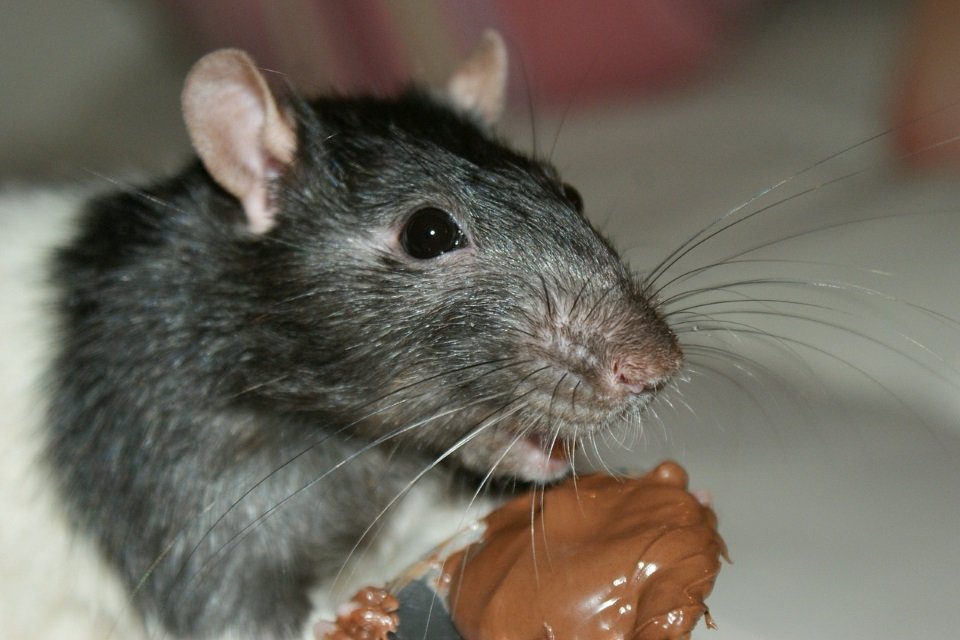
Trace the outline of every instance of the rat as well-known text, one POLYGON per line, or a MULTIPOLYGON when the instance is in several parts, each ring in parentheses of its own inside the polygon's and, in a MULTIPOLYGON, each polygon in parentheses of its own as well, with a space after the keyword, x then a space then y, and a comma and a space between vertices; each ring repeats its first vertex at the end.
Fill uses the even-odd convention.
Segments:
POLYGON ((301 634, 311 608, 309 589, 337 572, 358 541, 382 524, 392 502, 436 467, 476 479, 547 483, 568 474, 577 441, 636 418, 683 365, 679 343, 639 280, 585 217, 582 198, 548 163, 510 149, 494 132, 506 95, 507 55, 501 37, 490 32, 439 92, 412 87, 393 97, 306 97, 273 91, 250 57, 235 49, 207 54, 189 71, 182 95, 183 116, 197 158, 180 174, 145 187, 96 197, 83 211, 74 240, 55 254, 52 279, 58 287, 59 351, 52 368, 46 458, 74 527, 89 536, 126 586, 143 619, 176 637, 290 638, 301 634))

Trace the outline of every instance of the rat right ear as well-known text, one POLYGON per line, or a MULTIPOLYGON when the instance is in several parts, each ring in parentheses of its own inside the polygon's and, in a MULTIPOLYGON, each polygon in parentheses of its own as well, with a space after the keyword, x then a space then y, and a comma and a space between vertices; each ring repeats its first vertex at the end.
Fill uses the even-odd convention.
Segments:
POLYGON ((473 114, 490 127, 496 124, 504 109, 506 100, 508 77, 508 61, 506 47, 501 36, 495 31, 489 30, 484 33, 478 46, 468 58, 455 72, 449 80, 447 86, 447 94, 454 105, 462 111, 473 114))
POLYGON ((281 111, 264 78, 248 55, 237 49, 223 49, 208 54, 194 65, 187 77, 181 99, 184 119, 193 146, 208 172, 218 184, 243 203, 250 230, 262 234, 273 226, 276 212, 270 197, 269 185, 293 159, 296 151, 296 134, 290 119, 281 111))

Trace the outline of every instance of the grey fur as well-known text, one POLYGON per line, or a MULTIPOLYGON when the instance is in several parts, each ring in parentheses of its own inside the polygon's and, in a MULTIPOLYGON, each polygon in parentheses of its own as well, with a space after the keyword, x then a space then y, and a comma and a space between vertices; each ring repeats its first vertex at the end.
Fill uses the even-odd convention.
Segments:
POLYGON ((298 156, 273 187, 279 214, 276 226, 261 237, 246 230, 240 205, 218 187, 198 164, 156 186, 102 197, 87 207, 77 239, 57 255, 53 277, 61 290, 62 349, 55 366, 48 458, 77 525, 91 534, 128 584, 141 611, 175 634, 200 638, 233 630, 253 636, 287 637, 298 633, 308 611, 307 591, 316 581, 337 572, 347 552, 395 496, 435 460, 467 475, 550 480, 516 452, 527 433, 545 446, 561 446, 636 414, 681 361, 677 343, 609 244, 596 233, 552 167, 511 151, 474 122, 416 90, 392 99, 291 99, 298 126, 298 156), (457 220, 467 238, 466 247, 427 261, 405 255, 397 239, 407 216, 425 205, 444 209, 457 220))

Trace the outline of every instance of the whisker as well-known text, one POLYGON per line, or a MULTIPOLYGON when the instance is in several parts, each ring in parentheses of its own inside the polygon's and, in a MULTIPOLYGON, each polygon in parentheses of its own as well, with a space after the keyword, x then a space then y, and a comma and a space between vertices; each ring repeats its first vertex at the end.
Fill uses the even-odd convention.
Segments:
MULTIPOLYGON (((668 270, 681 259, 721 233, 764 213, 772 210, 782 205, 822 189, 859 175, 864 174, 870 167, 861 169, 824 181, 763 206, 708 233, 685 248, 663 266, 659 271, 652 272, 644 289, 645 295, 651 286, 668 270)), ((722 216, 719 220, 723 219, 727 216, 722 216)))
POLYGON ((656 299, 662 291, 673 284, 687 279, 693 276, 718 267, 733 264, 741 264, 753 262, 760 263, 809 264, 813 265, 842 267, 876 275, 892 275, 888 273, 874 269, 868 269, 855 265, 844 265, 815 261, 765 259, 737 260, 748 254, 783 243, 810 235, 849 226, 909 217, 940 215, 956 212, 954 210, 936 210, 893 214, 844 221, 805 230, 777 238, 740 251, 714 263, 694 268, 678 275, 666 282, 649 295, 651 299, 656 299))
POLYGON ((584 292, 590 281, 588 279, 584 279, 584 281, 579 290, 570 307, 567 312, 567 316, 572 316, 579 303, 584 292))
MULTIPOLYGON (((793 389, 786 379, 771 369, 738 353, 718 347, 700 345, 693 351, 697 357, 710 358, 734 369, 759 385, 766 393, 766 402, 762 401, 742 379, 727 374, 721 369, 701 362, 700 366, 710 371, 713 376, 721 378, 733 385, 748 398, 761 413, 768 424, 778 424, 774 416, 784 414, 777 396, 771 390, 771 382, 775 382, 778 387, 789 393, 793 389), (769 402, 773 403, 775 414, 769 413, 766 407, 769 402), (757 376, 761 372, 765 377, 757 376)), ((799 405, 804 412, 809 411, 809 406, 805 404, 799 405)), ((822 385, 819 380, 814 378, 814 382, 822 385)), ((792 394, 788 396, 799 401, 792 394)))
MULTIPOLYGON (((554 386, 548 406, 548 420, 554 416, 553 410, 554 404, 563 382, 570 374, 569 372, 564 372, 554 386)), ((556 442, 556 438, 554 438, 554 443, 556 442)), ((552 443, 551 448, 552 450, 552 443)))
MULTIPOLYGON (((364 409, 370 406, 376 404, 393 396, 441 378, 484 366, 508 362, 503 366, 482 372, 466 382, 473 382, 485 376, 514 367, 529 364, 533 359, 516 360, 511 357, 503 357, 469 364, 436 373, 400 387, 363 404, 357 408, 364 409)), ((339 433, 370 417, 368 416, 337 430, 339 433)), ((307 405, 301 409, 308 412, 318 408, 307 405)), ((457 386, 457 382, 452 382, 444 388, 452 388, 457 386)))
MULTIPOLYGON (((648 286, 658 279, 662 274, 685 255, 711 237, 737 223, 754 216, 761 212, 832 183, 866 172, 866 168, 802 191, 745 216, 698 241, 698 239, 729 218, 736 215, 764 196, 777 190, 819 167, 835 159, 867 145, 905 127, 955 107, 955 104, 949 104, 926 114, 919 115, 906 121, 897 124, 828 155, 804 167, 792 175, 782 179, 761 190, 742 203, 707 224, 682 243, 655 266, 648 276, 648 286)), ((904 156, 909 157, 952 142, 960 136, 955 136, 948 139, 904 156)))
POLYGON ((531 136, 531 155, 536 158, 538 155, 537 145, 538 141, 534 103, 533 89, 530 80, 529 72, 523 55, 517 57, 521 72, 524 81, 526 104, 531 136))
MULTIPOLYGON (((550 552, 547 534, 545 515, 546 486, 542 485, 534 488, 534 496, 537 492, 537 488, 539 488, 539 496, 540 510, 539 510, 541 530, 541 536, 543 543, 543 548, 545 552, 545 556, 548 564, 552 564, 553 561, 550 552)), ((531 539, 531 543, 535 549, 535 541, 531 539)))
POLYGON ((144 189, 130 182, 113 177, 88 168, 83 168, 83 171, 100 180, 107 182, 116 187, 123 193, 135 196, 145 201, 165 209, 179 213, 187 213, 182 209, 177 207, 171 202, 152 195, 144 189))
POLYGON ((595 432, 589 433, 589 438, 594 451, 597 457, 597 461, 608 475, 618 475, 614 471, 607 466, 601 454, 596 440, 596 436, 595 432))
POLYGON ((674 400, 687 410, 695 417, 698 417, 697 414, 692 405, 689 404, 684 397, 677 384, 672 383, 661 393, 665 398, 669 392, 674 392, 677 397, 674 400))
POLYGON ((584 317, 586 319, 590 319, 594 317, 594 314, 597 310, 602 302, 617 285, 614 284, 607 287, 599 297, 584 317))
MULTIPOLYGON (((937 378, 949 384, 947 377, 907 351, 898 348, 865 332, 819 318, 784 312, 772 309, 766 312, 745 307, 740 310, 715 312, 712 316, 745 314, 754 315, 767 315, 813 323, 857 336, 874 344, 880 345, 882 349, 892 352, 922 368, 937 378)), ((766 299, 753 299, 745 296, 743 301, 731 300, 714 301, 691 306, 686 309, 701 308, 714 305, 745 304, 764 301, 781 305, 787 305, 826 310, 836 314, 856 318, 854 314, 831 306, 788 300, 766 299)), ((958 369, 949 363, 946 359, 912 336, 895 329, 887 329, 899 339, 928 356, 953 373, 960 373, 958 369)), ((923 312, 930 311, 938 321, 956 324, 953 319, 906 301, 898 301, 923 312)), ((849 285, 859 292, 866 292, 886 297, 886 294, 854 285, 849 285)), ((811 370, 809 379, 818 380, 811 370)), ((697 321, 690 321, 695 328, 697 321)), ((704 288, 704 293, 713 290, 704 288)), ((691 323, 677 323, 677 326, 691 323)))
MULTIPOLYGON (((741 340, 737 331, 726 332, 727 328, 747 328, 754 332, 753 338, 759 341, 762 337, 767 339, 767 346, 774 348, 791 359, 794 364, 800 367, 813 383, 822 386, 822 382, 817 374, 802 356, 779 336, 754 325, 743 322, 738 322, 727 319, 720 319, 713 316, 705 316, 698 314, 701 318, 707 318, 708 322, 712 323, 712 328, 729 333, 734 339, 741 340)), ((768 377, 777 379, 782 382, 784 387, 788 386, 785 379, 775 373, 773 369, 763 366, 740 353, 722 349, 716 346, 689 344, 684 347, 686 351, 712 349, 726 353, 728 358, 737 360, 741 362, 749 362, 768 377)), ((674 323, 679 336, 689 332, 698 333, 702 321, 692 321, 674 323)))
MULTIPOLYGON (((539 588, 540 584, 536 548, 536 508, 537 502, 535 489, 530 496, 530 539, 533 562, 535 585, 539 588)), ((542 509, 542 501, 541 506, 542 509)))
MULTIPOLYGON (((873 376, 866 370, 857 366, 826 349, 806 341, 786 336, 778 335, 777 340, 785 341, 807 349, 856 372, 885 393, 903 409, 925 427, 929 435, 938 442, 941 440, 933 426, 905 401, 899 393, 873 376)), ((755 329, 743 327, 718 327, 717 330, 731 331, 747 335, 754 335, 758 333, 755 329)), ((766 332, 759 332, 763 337, 770 337, 766 332)))
MULTIPOLYGON (((790 388, 786 380, 772 369, 761 364, 735 351, 712 345, 691 345, 689 349, 692 357, 697 356, 712 357, 735 369, 742 375, 762 385, 765 379, 777 380, 783 388, 790 388), (762 373, 766 378, 761 377, 757 373, 762 373)), ((722 377, 739 387, 741 391, 749 395, 749 391, 740 379, 722 373, 719 369, 711 368, 714 374, 722 377)), ((734 327, 721 326, 720 331, 733 331, 734 327)), ((764 335, 763 337, 777 339, 773 336, 764 335)), ((799 354, 793 354, 800 358, 799 354)), ((757 402, 758 407, 762 404, 757 402)))
POLYGON ((552 298, 547 286, 545 278, 542 273, 538 275, 542 288, 543 294, 543 298, 547 308, 547 318, 549 319, 554 317, 552 298))
MULTIPOLYGON (((716 316, 729 314, 763 316, 772 316, 802 321, 833 329, 860 338, 891 352, 909 361, 922 368, 935 377, 948 382, 948 378, 943 374, 912 355, 864 332, 833 322, 822 319, 796 314, 781 313, 766 311, 741 309, 733 311, 719 311, 712 315, 716 316)), ((952 372, 960 374, 960 370, 954 367, 941 356, 911 336, 895 331, 895 335, 911 344, 936 360, 952 372)))
MULTIPOLYGON (((822 380, 799 353, 777 335, 750 324, 718 319, 714 317, 701 314, 694 314, 701 319, 675 323, 675 330, 680 335, 691 332, 698 333, 703 317, 714 327, 725 332, 739 341, 740 337, 736 331, 727 331, 728 328, 747 328, 754 332, 752 337, 757 340, 764 339, 773 342, 767 346, 776 348, 799 366, 814 384, 823 387, 822 380)), ((789 387, 786 380, 770 368, 766 367, 742 354, 713 345, 686 344, 683 349, 689 353, 709 351, 716 354, 723 354, 727 361, 734 364, 742 373, 755 380, 759 380, 753 370, 762 373, 768 378, 777 380, 784 389, 789 387), (749 363, 750 369, 744 368, 749 363)), ((755 400, 757 406, 761 404, 755 400)))
POLYGON ((730 289, 734 287, 744 287, 768 285, 777 285, 815 289, 820 289, 877 298, 887 302, 899 304, 950 325, 955 328, 960 328, 960 321, 935 310, 899 297, 888 294, 876 289, 848 282, 819 280, 804 280, 793 278, 769 277, 771 278, 756 278, 724 282, 711 287, 703 287, 682 292, 664 300, 660 306, 664 307, 675 302, 698 294, 714 292, 719 288, 730 289))
POLYGON ((572 108, 582 92, 588 78, 591 74, 598 60, 599 53, 595 53, 590 62, 582 72, 574 88, 566 102, 556 129, 547 159, 552 161, 560 136, 561 131, 572 108))

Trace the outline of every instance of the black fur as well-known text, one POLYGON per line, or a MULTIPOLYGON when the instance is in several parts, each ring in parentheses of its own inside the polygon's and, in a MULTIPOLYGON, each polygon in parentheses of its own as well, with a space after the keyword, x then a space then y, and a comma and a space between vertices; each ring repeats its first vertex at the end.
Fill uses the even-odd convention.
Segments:
MULTIPOLYGON (((298 116, 298 157, 273 185, 278 224, 262 237, 247 230, 241 206, 218 187, 197 162, 172 179, 148 188, 103 196, 87 207, 76 240, 57 254, 53 276, 60 289, 61 351, 55 364, 48 458, 78 526, 91 533, 131 588, 139 608, 175 634, 199 637, 234 629, 246 634, 285 637, 298 632, 308 611, 307 588, 338 570, 347 552, 407 482, 488 418, 520 406, 514 424, 568 437, 573 428, 596 429, 624 414, 623 408, 584 411, 586 383, 564 413, 545 419, 566 377, 537 370, 542 355, 529 347, 564 298, 609 324, 639 323, 645 349, 674 344, 618 258, 583 218, 553 168, 508 150, 478 125, 423 93, 411 90, 397 99, 292 100, 298 116), (408 214, 424 206, 442 207, 463 225, 466 248, 425 262, 407 257, 394 240, 408 214), (542 386, 540 404, 518 405, 526 386, 542 386)), ((498 461, 480 438, 449 459, 482 474, 498 461)), ((497 473, 516 474, 506 463, 497 473)))

